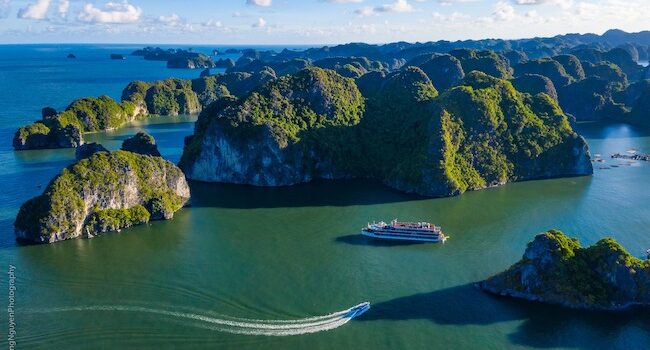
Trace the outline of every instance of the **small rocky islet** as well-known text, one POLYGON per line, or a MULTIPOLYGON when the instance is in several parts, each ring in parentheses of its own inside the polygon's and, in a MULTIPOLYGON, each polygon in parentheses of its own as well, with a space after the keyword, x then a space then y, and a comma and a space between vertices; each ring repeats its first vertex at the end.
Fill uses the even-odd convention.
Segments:
POLYGON ((637 306, 650 306, 650 260, 634 257, 612 238, 606 238, 589 247, 582 247, 577 239, 571 238, 556 229, 538 235, 528 245, 522 259, 505 271, 478 283, 479 287, 487 292, 499 295, 565 306, 570 308, 596 310, 622 310, 637 306))
POLYGON ((189 187, 182 171, 175 165, 159 156, 150 154, 159 154, 149 135, 139 134, 125 141, 122 148, 134 151, 121 150, 110 152, 100 145, 92 144, 84 145, 78 149, 78 161, 67 167, 49 183, 42 194, 25 202, 21 207, 14 223, 17 238, 30 242, 49 243, 81 237, 90 237, 154 220, 171 219, 176 211, 183 207, 188 201, 190 196, 189 187))

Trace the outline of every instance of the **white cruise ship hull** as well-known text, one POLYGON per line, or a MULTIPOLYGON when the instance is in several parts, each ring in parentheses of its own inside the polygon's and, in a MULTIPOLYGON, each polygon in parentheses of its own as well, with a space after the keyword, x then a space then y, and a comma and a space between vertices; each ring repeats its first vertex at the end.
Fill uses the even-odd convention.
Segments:
POLYGON ((377 239, 390 240, 409 241, 432 242, 440 242, 444 243, 447 237, 441 234, 440 236, 427 236, 407 233, 383 232, 382 231, 362 229, 361 234, 365 236, 370 237, 377 239))

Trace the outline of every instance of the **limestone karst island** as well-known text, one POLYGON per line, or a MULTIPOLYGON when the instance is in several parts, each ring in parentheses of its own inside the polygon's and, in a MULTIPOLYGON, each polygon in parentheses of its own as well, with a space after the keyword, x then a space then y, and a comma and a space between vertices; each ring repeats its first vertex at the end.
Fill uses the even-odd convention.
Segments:
POLYGON ((650 343, 650 9, 645 0, 257 0, 179 2, 146 0, 0 0, 0 195, 0 261, 5 270, 0 287, 6 294, 2 308, 7 349, 571 349, 646 349, 650 343))

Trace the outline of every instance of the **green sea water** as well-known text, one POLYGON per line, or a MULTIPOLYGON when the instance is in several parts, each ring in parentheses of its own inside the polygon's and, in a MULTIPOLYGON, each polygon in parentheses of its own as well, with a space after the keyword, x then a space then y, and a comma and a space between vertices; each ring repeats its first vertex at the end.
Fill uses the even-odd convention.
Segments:
MULTIPOLYGON (((642 310, 618 314, 573 311, 490 296, 474 288, 473 283, 502 270, 520 258, 528 241, 538 232, 557 227, 589 244, 611 234, 638 257, 650 246, 648 194, 650 165, 606 159, 606 163, 596 165, 595 176, 517 183, 451 198, 429 199, 403 194, 366 180, 328 181, 283 188, 263 188, 218 184, 192 183, 192 206, 180 211, 172 221, 158 222, 89 240, 77 240, 42 246, 4 246, 0 252, 2 258, 17 267, 17 333, 21 348, 95 349, 140 348, 179 349, 206 348, 273 349, 433 349, 575 348, 642 349, 650 342, 650 315, 642 310), (367 300, 373 307, 361 317, 332 330, 311 334, 277 337, 234 334, 217 330, 212 322, 145 311, 141 308, 223 319, 225 315, 247 319, 288 320, 326 314, 344 309, 367 300), (390 244, 371 241, 358 235, 359 228, 369 221, 394 219, 427 220, 441 225, 451 238, 446 244, 390 244), (96 309, 116 305, 123 309, 96 309)), ((582 125, 594 153, 608 154, 633 148, 650 151, 650 137, 646 132, 622 125, 582 125)), ((91 137, 115 149, 123 137, 143 128, 161 139, 190 130, 191 123, 139 125, 108 134, 96 134, 91 137)), ((177 159, 178 147, 161 147, 164 155, 177 159)), ((49 159, 52 151, 35 151, 32 159, 49 159)))
MULTIPOLYGON (((528 242, 539 232, 556 227, 590 245, 605 236, 612 236, 640 258, 650 246, 650 164, 609 159, 610 154, 634 148, 650 154, 650 131, 623 125, 584 124, 577 127, 587 139, 594 154, 601 154, 606 162, 595 164, 595 176, 524 182, 443 199, 430 199, 400 193, 373 182, 360 180, 324 181, 284 188, 264 188, 219 184, 191 183, 192 205, 178 212, 173 220, 153 223, 88 240, 83 239, 38 246, 17 246, 13 238, 12 222, 22 201, 41 192, 51 177, 73 160, 73 150, 12 152, 1 140, 0 161, 0 269, 15 266, 15 312, 17 349, 466 349, 647 349, 650 342, 650 312, 639 310, 619 314, 578 311, 491 296, 476 289, 472 284, 508 267, 520 258, 528 242), (359 229, 371 220, 427 220, 441 226, 451 238, 443 244, 402 244, 374 242, 358 235, 359 229), (333 317, 310 322, 303 319, 346 309, 367 300, 373 307, 360 317, 344 323, 333 317), (287 336, 233 334, 233 321, 249 325, 248 333, 286 334, 278 325, 299 326, 321 322, 309 330, 322 332, 287 336), (302 320, 291 323, 278 323, 265 320, 302 320)), ((123 139, 143 129, 155 136, 164 156, 175 162, 181 157, 183 137, 192 133, 194 117, 160 118, 113 132, 88 135, 87 139, 117 150, 123 139)), ((7 297, 2 297, 0 319, 7 325, 7 297)), ((0 282, 0 291, 9 291, 9 280, 4 276, 0 282)))

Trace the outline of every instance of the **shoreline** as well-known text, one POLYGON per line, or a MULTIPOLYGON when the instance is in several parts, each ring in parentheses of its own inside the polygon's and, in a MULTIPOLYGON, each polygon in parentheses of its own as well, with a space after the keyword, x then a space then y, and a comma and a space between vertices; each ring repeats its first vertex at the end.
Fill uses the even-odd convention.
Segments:
POLYGON ((501 289, 487 285, 485 280, 474 283, 474 286, 480 290, 495 296, 525 300, 538 303, 563 307, 568 309, 588 311, 624 312, 638 308, 645 309, 650 308, 650 304, 631 302, 619 305, 613 305, 611 306, 599 305, 574 304, 566 302, 555 302, 546 300, 536 295, 528 293, 525 293, 510 289, 501 289))

